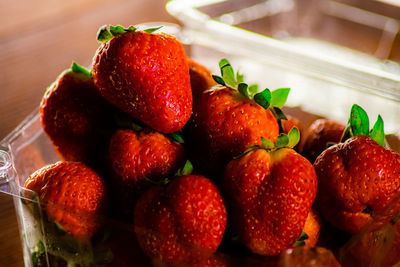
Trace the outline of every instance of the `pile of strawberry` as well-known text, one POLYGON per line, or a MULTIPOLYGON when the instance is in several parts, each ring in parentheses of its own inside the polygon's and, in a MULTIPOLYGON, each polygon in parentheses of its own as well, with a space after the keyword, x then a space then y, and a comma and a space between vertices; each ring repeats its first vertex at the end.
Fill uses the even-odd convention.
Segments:
POLYGON ((82 243, 99 242, 99 233, 112 223, 129 229, 128 233, 101 239, 102 246, 108 244, 113 256, 108 263, 113 266, 139 266, 152 264, 189 266, 265 265, 308 266, 313 262, 321 265, 358 264, 392 265, 400 260, 400 232, 398 194, 400 190, 400 155, 386 147, 381 116, 370 131, 368 117, 361 107, 353 105, 347 127, 337 122, 321 119, 311 125, 299 147, 301 123, 298 119, 286 116, 282 110, 290 90, 283 88, 272 91, 244 83, 243 75, 236 73, 226 59, 219 60, 221 76, 211 75, 207 69, 187 57, 181 43, 173 36, 159 32, 159 28, 144 30, 111 26, 99 29, 98 40, 102 42, 94 57, 92 69, 88 71, 74 63, 70 69, 62 73, 47 90, 40 105, 40 115, 43 128, 62 160, 37 171, 26 180, 25 187, 37 193, 46 218, 69 236, 82 243), (347 241, 346 250, 339 249, 347 241))

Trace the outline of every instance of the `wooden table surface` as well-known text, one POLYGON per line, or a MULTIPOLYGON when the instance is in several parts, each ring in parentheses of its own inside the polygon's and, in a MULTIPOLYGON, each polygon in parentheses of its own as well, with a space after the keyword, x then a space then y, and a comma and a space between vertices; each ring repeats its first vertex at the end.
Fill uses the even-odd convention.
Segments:
MULTIPOLYGON (((125 26, 152 21, 159 21, 176 22, 165 10, 165 0, 118 0, 114 1, 98 0, 74 0, 64 1, 42 0, 38 1, 24 0, 0 0, 0 7, 0 141, 30 113, 37 108, 46 88, 58 75, 61 71, 69 67, 73 60, 85 66, 89 66, 98 45, 95 37, 98 27, 105 24, 120 24, 125 26)), ((23 257, 17 222, 12 197, 0 193, 0 266, 24 266, 23 257)))

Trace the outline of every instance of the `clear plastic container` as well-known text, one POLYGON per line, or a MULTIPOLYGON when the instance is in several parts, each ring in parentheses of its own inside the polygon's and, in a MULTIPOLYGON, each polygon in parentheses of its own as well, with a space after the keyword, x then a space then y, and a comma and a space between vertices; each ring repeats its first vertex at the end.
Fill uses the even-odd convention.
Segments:
POLYGON ((399 6, 388 6, 384 10, 395 18, 372 12, 372 10, 382 10, 384 3, 375 1, 334 1, 326 0, 314 1, 310 0, 226 1, 221 0, 201 1, 172 0, 167 5, 167 10, 182 23, 185 40, 191 43, 190 54, 196 60, 217 71, 216 58, 226 57, 246 75, 247 80, 258 83, 263 87, 273 88, 288 87, 292 89, 288 104, 292 106, 301 106, 303 110, 342 121, 346 120, 349 109, 354 102, 366 107, 373 118, 380 113, 385 120, 387 132, 396 133, 399 128, 397 118, 400 114, 398 102, 400 98, 400 65, 396 61, 387 59, 391 55, 397 55, 399 48, 397 41, 400 24, 399 15, 395 11, 400 10, 399 6), (366 5, 368 10, 350 4, 366 5), (373 43, 370 49, 362 49, 368 43, 373 43))
MULTIPOLYGON (((400 129, 398 118, 400 114, 400 73, 396 62, 387 63, 368 55, 331 44, 322 44, 323 49, 327 49, 328 53, 314 49, 314 41, 306 40, 305 46, 297 44, 305 40, 279 40, 222 22, 217 19, 228 21, 229 17, 222 18, 227 14, 234 14, 249 7, 243 5, 242 1, 194 1, 176 0, 168 3, 167 10, 183 22, 184 26, 169 25, 164 29, 177 35, 185 45, 189 56, 216 72, 220 58, 225 57, 244 74, 249 83, 257 82, 261 87, 275 88, 290 87, 291 91, 288 101, 288 112, 302 119, 305 127, 314 119, 321 116, 331 118, 346 123, 351 105, 356 103, 365 108, 373 121, 380 113, 385 121, 386 132, 393 133, 392 147, 397 148, 398 140, 396 136, 400 129)), ((55 250, 46 242, 49 232, 34 193, 23 188, 26 178, 35 170, 45 165, 59 160, 49 140, 42 130, 38 114, 36 110, 0 143, 0 191, 13 195, 18 220, 26 266, 34 266, 37 253, 42 253, 42 260, 50 267, 48 249, 55 250), (34 216, 31 210, 36 208, 39 212, 34 216)), ((278 5, 279 8, 263 13, 265 17, 269 16, 272 22, 279 12, 294 12, 301 1, 246 1, 255 5, 278 5)), ((84 249, 72 252, 77 259, 86 257, 89 252, 84 249)), ((261 20, 261 18, 253 15, 248 15, 247 19, 261 20)), ((241 21, 243 26, 251 21, 241 21)), ((280 28, 279 32, 288 32, 280 28)), ((161 23, 150 23, 149 26, 161 23)), ((333 1, 320 1, 329 3, 333 1)), ((249 264, 257 262, 249 261, 249 264)))

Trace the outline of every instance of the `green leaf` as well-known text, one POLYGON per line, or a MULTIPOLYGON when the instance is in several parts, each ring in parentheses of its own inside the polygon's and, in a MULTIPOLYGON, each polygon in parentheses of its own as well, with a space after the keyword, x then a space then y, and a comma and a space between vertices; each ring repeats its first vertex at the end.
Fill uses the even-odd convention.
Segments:
POLYGON ((133 129, 131 130, 139 131, 143 130, 143 127, 137 123, 128 115, 124 113, 114 113, 114 120, 117 126, 120 128, 133 129))
POLYGON ((369 119, 367 114, 364 109, 363 109, 359 106, 356 104, 354 104, 351 109, 351 112, 349 120, 351 128, 351 132, 353 136, 361 135, 365 135, 368 136, 369 134, 369 119))
POLYGON ((88 77, 91 77, 91 72, 85 68, 79 65, 75 62, 73 62, 71 68, 72 72, 77 73, 81 73, 88 77))
POLYGON ((100 27, 97 34, 97 40, 101 42, 105 43, 112 39, 114 37, 121 34, 128 32, 134 31, 138 30, 135 27, 131 26, 129 28, 125 28, 119 25, 115 26, 110 25, 110 30, 107 29, 107 25, 104 25, 100 27))
POLYGON ((259 88, 258 84, 253 84, 251 85, 250 85, 248 89, 250 93, 250 94, 254 95, 258 93, 259 88))
POLYGON ((289 143, 289 139, 288 135, 287 135, 283 133, 281 133, 278 137, 276 144, 276 148, 278 148, 287 147, 289 143))
POLYGON ((39 264, 39 259, 41 255, 45 252, 45 247, 43 241, 39 240, 37 244, 36 245, 35 250, 31 255, 32 262, 33 266, 38 266, 39 264))
POLYGON ((32 263, 34 267, 38 266, 39 262, 40 253, 39 255, 39 253, 35 251, 35 252, 32 253, 31 257, 32 263))
POLYGON ((275 146, 275 144, 271 141, 270 140, 263 137, 261 137, 261 144, 262 148, 269 150, 269 149, 273 149, 275 146))
POLYGON ((342 135, 340 143, 341 142, 343 142, 350 138, 352 136, 350 122, 349 122, 346 127, 342 135))
POLYGON ((286 102, 287 99, 290 91, 290 88, 279 88, 281 89, 277 89, 271 92, 272 97, 271 98, 271 106, 275 107, 282 108, 286 102))
POLYGON ((382 118, 379 114, 378 117, 374 125, 369 134, 369 138, 370 137, 374 140, 380 145, 384 147, 385 147, 385 140, 384 127, 384 123, 382 118))
POLYGON ((113 36, 107 28, 107 25, 104 25, 100 27, 97 33, 97 40, 100 42, 105 43, 113 38, 113 36))
POLYGON ((175 133, 170 133, 166 135, 168 136, 178 143, 183 144, 184 142, 184 140, 182 134, 179 132, 173 132, 175 133))
POLYGON ((271 100, 271 92, 270 90, 266 88, 261 92, 254 95, 254 101, 266 109, 270 106, 271 100))
POLYGON ((144 31, 151 34, 152 33, 162 28, 164 26, 161 26, 157 27, 151 28, 144 30, 144 31))
POLYGON ((40 253, 46 252, 45 251, 45 247, 43 241, 39 240, 36 246, 36 250, 40 253))
POLYGON ((287 118, 283 111, 280 108, 276 107, 270 107, 270 109, 273 114, 277 120, 287 120, 287 118))
POLYGON ((235 75, 234 71, 232 67, 227 59, 221 59, 219 63, 219 65, 221 73, 222 78, 227 86, 232 87, 230 88, 236 89, 237 87, 237 83, 235 79, 235 75))
POLYGON ((221 77, 216 75, 212 75, 213 78, 215 82, 219 84, 224 86, 226 85, 224 81, 221 77))
POLYGON ((294 148, 300 140, 300 133, 297 127, 293 127, 289 132, 288 135, 289 141, 287 146, 291 148, 294 148))
POLYGON ((191 162, 188 159, 185 163, 185 165, 175 173, 175 176, 179 176, 191 174, 193 170, 193 166, 191 162))
POLYGON ((64 228, 60 223, 55 221, 54 223, 57 229, 63 233, 66 233, 67 232, 64 228))
POLYGON ((299 237, 293 245, 293 247, 295 247, 304 246, 305 244, 305 242, 304 241, 310 238, 309 237, 305 232, 302 232, 301 236, 299 237))
POLYGON ((115 26, 110 25, 112 26, 110 26, 110 31, 113 36, 116 36, 124 33, 127 32, 123 27, 119 25, 115 26))
POLYGON ((237 71, 236 75, 236 79, 237 83, 243 83, 244 81, 244 75, 239 73, 239 71, 237 71))
POLYGON ((240 83, 238 86, 238 91, 244 96, 248 98, 249 98, 248 85, 245 83, 240 83))

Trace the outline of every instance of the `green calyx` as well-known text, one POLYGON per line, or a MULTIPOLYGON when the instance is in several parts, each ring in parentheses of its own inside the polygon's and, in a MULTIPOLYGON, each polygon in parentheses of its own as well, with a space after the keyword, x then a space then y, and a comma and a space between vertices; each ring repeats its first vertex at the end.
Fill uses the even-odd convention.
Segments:
POLYGON ((57 230, 61 233, 67 233, 67 231, 65 229, 59 222, 55 221, 54 223, 56 227, 57 230))
POLYGON ((355 104, 351 107, 350 117, 347 126, 342 136, 341 141, 342 142, 353 136, 362 135, 368 136, 377 142, 381 146, 385 147, 384 123, 382 118, 379 114, 376 121, 371 131, 369 128, 369 118, 367 114, 364 109, 362 109, 359 105, 355 104))
POLYGON ((179 132, 176 132, 165 134, 176 142, 180 144, 184 144, 184 139, 181 131, 177 131, 179 132))
POLYGON ((187 175, 191 174, 193 170, 193 166, 191 162, 188 160, 186 160, 185 164, 182 168, 178 169, 176 173, 175 172, 175 176, 180 176, 187 175))
POLYGON ((287 119, 285 115, 281 109, 285 104, 289 94, 291 88, 282 88, 271 91, 267 88, 260 92, 257 84, 249 85, 244 82, 244 76, 238 72, 235 73, 229 61, 225 58, 220 60, 219 65, 221 76, 212 75, 213 79, 219 84, 230 88, 239 91, 241 95, 247 98, 252 99, 258 104, 266 109, 270 109, 271 111, 278 120, 283 119, 287 119))
POLYGON ((255 150, 256 149, 264 149, 270 152, 278 150, 282 148, 289 148, 293 149, 296 146, 300 139, 300 133, 297 127, 293 127, 288 134, 282 133, 278 136, 277 140, 275 143, 270 140, 263 137, 261 137, 261 144, 259 145, 255 145, 251 146, 245 151, 235 158, 239 158, 251 151, 255 150))
MULTIPOLYGON (((187 175, 191 174, 193 170, 193 166, 191 162, 188 160, 187 159, 183 167, 177 170, 174 176, 180 176, 187 175)), ((164 186, 170 183, 172 181, 168 178, 165 178, 155 181, 146 177, 145 176, 144 180, 154 185, 160 186, 164 186)))
POLYGON ((309 236, 303 231, 300 236, 293 245, 293 247, 295 247, 304 246, 305 244, 305 240, 309 239, 309 236))
POLYGON ((79 73, 84 75, 89 78, 93 77, 92 76, 92 72, 87 69, 81 66, 75 62, 73 62, 71 66, 71 71, 74 73, 79 73))
POLYGON ((262 137, 261 147, 271 150, 276 150, 282 148, 293 148, 296 146, 300 139, 300 133, 297 127, 293 127, 288 134, 282 133, 278 136, 277 141, 274 143, 267 139, 263 138, 262 137), (271 142, 273 146, 271 148, 271 142), (264 145, 267 144, 267 146, 264 145))
MULTIPOLYGON (((110 29, 107 29, 107 25, 102 25, 99 29, 97 33, 97 40, 100 42, 105 43, 107 42, 116 36, 129 32, 134 32, 138 30, 136 27, 131 26, 127 28, 125 28, 120 25, 114 26, 110 25, 110 29)), ((163 27, 161 25, 160 27, 156 27, 143 30, 143 31, 149 33, 153 33, 163 27)))

